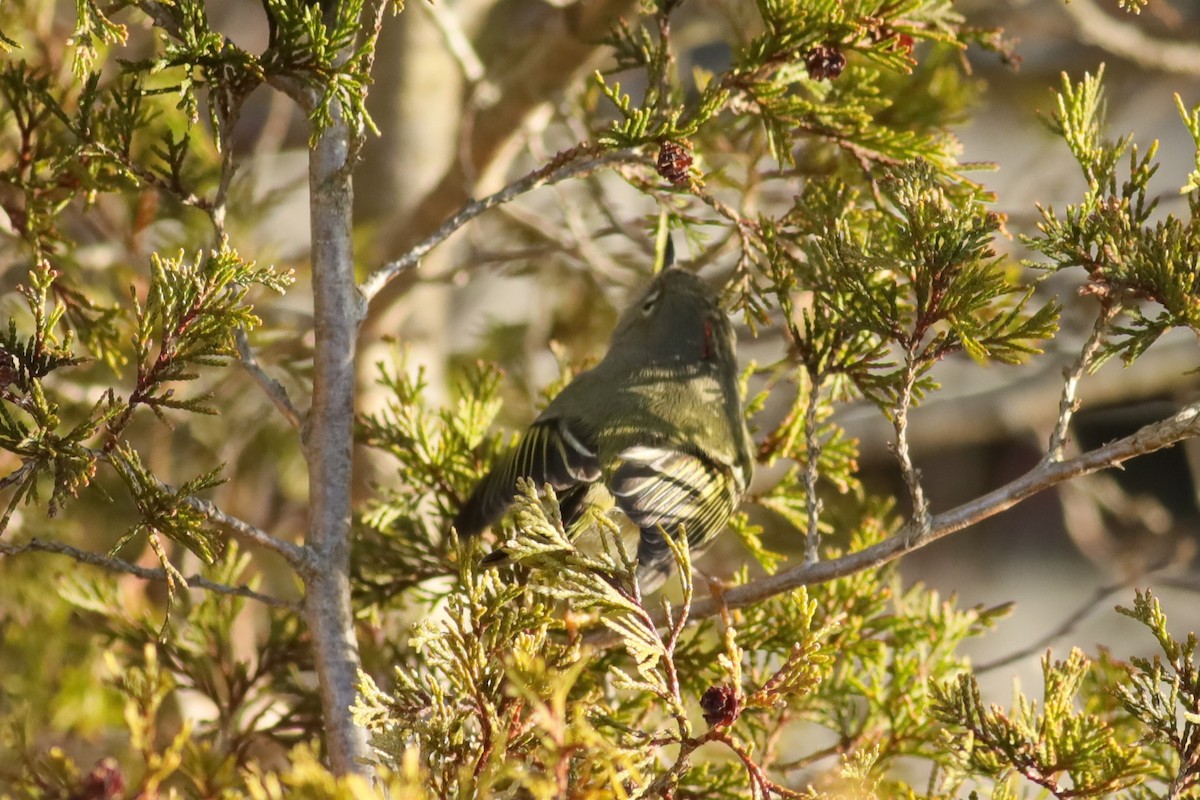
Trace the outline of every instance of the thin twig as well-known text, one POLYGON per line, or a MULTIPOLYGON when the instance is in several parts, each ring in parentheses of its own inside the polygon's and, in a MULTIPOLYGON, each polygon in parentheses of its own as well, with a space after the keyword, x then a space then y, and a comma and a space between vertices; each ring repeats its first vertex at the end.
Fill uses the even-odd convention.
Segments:
POLYGON ((906 357, 906 368, 903 386, 892 410, 893 425, 896 438, 894 452, 900 467, 903 479, 908 489, 913 513, 912 522, 908 527, 911 536, 923 534, 930 523, 929 505, 920 481, 920 474, 912 462, 908 434, 908 422, 918 367, 915 354, 911 350, 906 357))
POLYGON ((1030 656, 1041 653, 1056 640, 1074 630, 1077 625, 1113 595, 1129 587, 1144 575, 1137 575, 1121 581, 1097 588, 1091 596, 1082 603, 1055 628, 1032 643, 1004 656, 976 666, 972 672, 977 675, 1007 666, 1030 656))
POLYGON ((807 768, 823 760, 834 757, 839 757, 845 760, 845 756, 852 753, 862 735, 861 730, 853 734, 840 736, 839 741, 831 745, 798 757, 790 761, 774 764, 775 771, 782 774, 807 768))
POLYGON ((822 445, 817 429, 819 400, 824 373, 809 373, 810 381, 809 394, 806 399, 805 420, 806 461, 803 471, 803 480, 806 497, 807 529, 806 534, 805 563, 812 564, 819 560, 819 520, 823 505, 817 493, 819 466, 822 445))
POLYGON ((737 228, 739 233, 744 239, 752 236, 757 237, 759 230, 759 225, 755 220, 743 216, 740 211, 725 203, 709 192, 693 180, 689 185, 689 191, 718 214, 734 224, 737 228))
MULTIPOLYGON (((721 602, 730 609, 746 607, 803 586, 822 583, 886 564, 906 554, 998 514, 1032 496, 1071 479, 1121 465, 1125 461, 1171 446, 1185 439, 1200 436, 1200 401, 1187 406, 1171 417, 1143 427, 1133 434, 1067 460, 1041 463, 1022 476, 987 494, 931 518, 925 530, 915 529, 912 523, 904 530, 872 546, 836 559, 801 565, 725 591, 721 602)), ((692 603, 689 621, 697 621, 716 615, 720 606, 714 598, 706 598, 692 603)), ((605 648, 617 642, 606 631, 585 637, 585 644, 605 648)), ((669 622, 655 614, 655 621, 661 627, 669 622)))
POLYGON ((735 740, 725 731, 718 729, 714 729, 705 738, 710 741, 718 741, 724 744, 738 757, 746 771, 751 784, 752 797, 761 797, 767 800, 773 795, 794 800, 803 800, 812 796, 809 794, 795 791, 773 781, 767 776, 765 770, 755 762, 750 752, 735 740))
MULTIPOLYGON (((1063 370, 1079 352, 1077 344, 1072 352, 1057 351, 1046 357, 1019 367, 995 366, 987 376, 974 369, 969 379, 959 373, 967 364, 942 364, 949 370, 938 377, 944 389, 926 399, 909 420, 910 445, 920 452, 948 446, 988 445, 1006 437, 1027 435, 1031 430, 1043 430, 1047 437, 1058 415, 1056 404, 1046 404, 1046 396, 1058 397, 1063 387, 1063 370)), ((1173 330, 1128 368, 1111 363, 1087 379, 1086 390, 1089 403, 1099 406, 1158 397, 1180 390, 1180 376, 1196 366, 1196 339, 1188 330, 1173 330)), ((832 418, 845 432, 845 437, 859 441, 859 463, 873 463, 894 458, 882 443, 891 441, 892 426, 870 401, 863 401, 840 407, 832 418)))
MULTIPOLYGON (((216 525, 247 542, 252 543, 279 554, 303 577, 315 568, 315 559, 309 549, 304 546, 285 541, 245 521, 226 513, 210 501, 195 497, 189 497, 185 499, 189 506, 203 514, 216 525)), ((164 491, 174 491, 170 487, 159 482, 164 491)))
MULTIPOLYGON (((224 148, 219 183, 209 212, 218 240, 225 238, 225 220, 228 192, 237 167, 232 140, 232 133, 240 116, 241 106, 233 103, 226 110, 219 112, 220 132, 219 139, 224 148)), ((302 417, 292 404, 283 386, 264 372, 254 355, 244 328, 238 328, 236 338, 241 364, 260 386, 293 427, 298 430, 302 430, 302 417)), ((224 108, 219 103, 218 108, 224 108)))
POLYGON ((31 459, 25 459, 20 467, 7 475, 0 478, 0 492, 13 485, 18 487, 12 496, 6 509, 0 519, 0 537, 4 533, 22 498, 31 486, 30 475, 36 471, 38 461, 31 459))
POLYGON ((304 424, 304 416, 293 404, 284 386, 277 380, 268 375, 259 363, 251 347, 248 336, 244 328, 239 328, 236 333, 236 338, 240 361, 242 366, 256 382, 293 428, 302 431, 304 424))
MULTIPOLYGON (((369 0, 364 6, 364 10, 361 17, 363 21, 360 32, 360 40, 357 50, 364 53, 361 69, 362 74, 369 75, 373 74, 373 66, 378 53, 377 45, 382 29, 387 9, 393 4, 387 0, 369 0)), ((370 82, 364 86, 363 100, 365 101, 370 88, 370 82)))
POLYGON ((217 109, 218 127, 216 140, 223 150, 219 179, 209 211, 210 218, 218 241, 224 241, 226 234, 225 223, 229 190, 238 166, 233 141, 233 131, 237 124, 241 111, 241 99, 226 96, 215 100, 210 97, 210 102, 214 103, 217 109))
MULTIPOLYGON (((684 705, 679 678, 674 658, 679 638, 686 626, 693 597, 693 584, 690 572, 690 560, 685 560, 682 565, 688 567, 688 574, 684 574, 681 568, 680 573, 682 594, 678 616, 671 622, 667 637, 662 643, 664 656, 662 663, 670 692, 674 701, 672 713, 676 718, 681 738, 686 739, 691 735, 690 722, 684 710, 684 705)), ((664 617, 671 619, 671 604, 664 599, 662 606, 664 617)), ((654 621, 647 616, 645 621, 651 634, 655 633, 654 621)))
MULTIPOLYGON (((43 552, 64 555, 78 562, 100 567, 111 571, 129 574, 146 580, 169 583, 172 577, 165 568, 147 568, 117 558, 94 552, 82 550, 60 542, 34 538, 21 545, 0 543, 0 556, 9 557, 28 552, 43 552)), ((298 602, 288 601, 260 593, 244 585, 234 586, 218 583, 197 574, 186 578, 186 585, 190 588, 254 600, 268 606, 298 611, 300 607, 298 602)))
MULTIPOLYGON (((302 576, 308 574, 314 567, 314 557, 306 547, 285 541, 250 523, 226 513, 210 501, 192 496, 183 499, 189 506, 203 514, 216 525, 243 540, 263 547, 279 554, 302 576)), ((112 464, 112 456, 104 451, 92 449, 88 451, 95 459, 112 464)), ((175 495, 178 489, 155 478, 158 489, 166 494, 175 495)))
POLYGON ((1121 310, 1120 303, 1105 302, 1086 341, 1081 348, 1078 356, 1072 364, 1063 370, 1064 381, 1058 409, 1058 417, 1050 438, 1045 459, 1059 462, 1063 456, 1063 449, 1066 443, 1070 424, 1073 415, 1080 405, 1078 394, 1078 385, 1092 364, 1097 351, 1102 345, 1113 321, 1121 310))
POLYGON ((544 167, 531 173, 488 197, 468 203, 423 241, 413 247, 402 257, 386 264, 372 272, 360 286, 361 293, 368 303, 381 291, 386 284, 403 272, 418 265, 421 259, 435 247, 468 222, 486 211, 542 186, 554 184, 570 178, 585 176, 605 167, 615 164, 640 161, 645 157, 640 151, 630 150, 602 153, 598 147, 586 143, 561 153, 544 167))
POLYGON ((622 270, 618 262, 611 257, 601 248, 596 246, 596 239, 588 231, 589 225, 577 204, 562 189, 555 189, 560 198, 558 205, 561 211, 561 218, 570 234, 580 258, 595 274, 619 275, 622 270))

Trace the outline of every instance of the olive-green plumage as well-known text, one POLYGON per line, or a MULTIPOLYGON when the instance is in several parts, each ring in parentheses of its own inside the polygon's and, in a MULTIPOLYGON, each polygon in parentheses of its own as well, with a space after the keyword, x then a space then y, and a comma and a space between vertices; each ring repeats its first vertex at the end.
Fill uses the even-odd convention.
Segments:
POLYGON ((578 375, 544 410, 521 440, 477 486, 453 522, 460 536, 474 536, 496 521, 513 500, 519 476, 552 485, 560 494, 565 523, 570 524, 583 508, 582 495, 601 481, 622 511, 640 528, 638 579, 645 591, 656 587, 669 572, 672 559, 661 532, 676 536, 682 524, 693 552, 700 552, 725 526, 750 481, 753 467, 739 389, 733 328, 712 291, 696 276, 675 267, 663 270, 635 303, 623 312, 614 331, 607 354, 594 368, 578 375))

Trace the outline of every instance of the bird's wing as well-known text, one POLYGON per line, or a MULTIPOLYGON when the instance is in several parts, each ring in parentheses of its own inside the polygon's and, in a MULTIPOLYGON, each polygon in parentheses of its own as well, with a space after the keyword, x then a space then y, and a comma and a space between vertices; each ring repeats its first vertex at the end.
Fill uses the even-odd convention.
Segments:
POLYGON ((663 532, 676 536, 681 524, 685 527, 690 548, 697 552, 719 533, 728 520, 736 504, 739 491, 729 467, 699 455, 666 446, 639 446, 628 447, 619 454, 619 465, 607 482, 618 506, 641 530, 638 552, 640 579, 645 589, 647 583, 665 576, 671 565, 670 549, 663 539, 663 532))
POLYGON ((583 483, 592 483, 600 478, 601 470, 595 443, 583 426, 565 417, 540 418, 522 438, 518 445, 501 459, 492 470, 476 487, 452 523, 461 537, 475 536, 495 522, 511 502, 516 492, 517 478, 528 478, 540 487, 547 482, 557 491, 562 491, 583 483))

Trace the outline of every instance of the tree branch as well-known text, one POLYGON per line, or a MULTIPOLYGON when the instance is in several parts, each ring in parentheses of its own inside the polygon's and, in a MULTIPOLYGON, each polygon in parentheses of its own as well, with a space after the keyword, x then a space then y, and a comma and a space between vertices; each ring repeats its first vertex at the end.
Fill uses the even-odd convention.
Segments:
POLYGON ((914 465, 911 457, 908 427, 909 413, 912 406, 914 386, 916 382, 919 365, 916 360, 918 356, 914 349, 909 349, 906 355, 904 383, 891 410, 895 440, 893 450, 909 494, 913 514, 912 523, 906 527, 910 536, 918 537, 925 532, 925 526, 929 524, 929 505, 922 486, 919 472, 914 465))
MULTIPOLYGON (((48 541, 34 538, 21 545, 0 543, 0 556, 10 557, 27 552, 43 552, 64 555, 80 563, 101 567, 110 571, 128 574, 150 581, 167 582, 171 580, 166 569, 143 567, 118 558, 79 549, 57 541, 48 541)), ((215 582, 197 574, 184 579, 188 588, 199 589, 221 594, 251 599, 272 607, 299 611, 299 603, 284 600, 258 592, 245 585, 231 586, 215 582)))
POLYGON ((583 143, 573 148, 560 152, 550 163, 518 180, 492 195, 468 203, 443 223, 426 239, 413 247, 400 258, 390 262, 372 272, 361 285, 361 293, 368 303, 393 279, 405 271, 416 266, 426 254, 473 218, 494 207, 508 202, 523 194, 545 185, 551 185, 570 178, 585 176, 612 164, 641 161, 645 156, 638 150, 628 150, 603 153, 598 146, 583 143))
MULTIPOLYGON (((190 506, 203 514, 212 522, 246 542, 257 545, 281 555, 303 578, 314 570, 315 559, 308 548, 278 538, 252 524, 226 513, 210 501, 195 497, 189 497, 186 501, 190 506)), ((161 484, 166 491, 174 491, 168 486, 161 484)))
MULTIPOLYGON (((1078 344, 1068 349, 1055 348, 1042 358, 1022 366, 994 365, 983 372, 970 360, 947 359, 930 374, 944 389, 926 398, 910 415, 909 442, 918 454, 957 447, 983 445, 1052 429, 1058 418, 1057 405, 1048 405, 1045 397, 1062 393, 1064 372, 1078 356, 1078 344)), ((1187 331, 1179 330, 1169 332, 1128 368, 1115 358, 1088 378, 1087 393, 1090 405, 1097 406, 1156 398, 1194 384, 1185 373, 1195 367, 1195 337, 1187 331)), ((859 440, 859 463, 890 463, 894 457, 885 445, 894 434, 892 426, 870 401, 859 401, 838 409, 832 419, 852 438, 859 440)))
MULTIPOLYGON (((184 502, 201 513, 215 524, 244 541, 257 545, 281 555, 302 577, 313 571, 315 559, 308 548, 283 540, 252 524, 227 513, 210 501, 194 496, 184 498, 184 502)), ((8 483, 15 483, 34 468, 35 462, 27 460, 10 475, 0 478, 0 489, 5 488, 8 483)), ((97 460, 111 465, 112 459, 110 453, 97 449, 88 449, 88 453, 97 460)), ((166 494, 174 495, 177 490, 168 483, 155 479, 159 489, 166 494)), ((3 521, 7 523, 7 517, 19 499, 19 494, 12 501, 3 521)), ((7 527, 0 523, 0 533, 7 527)), ((49 545, 45 543, 43 549, 49 545)))
POLYGON ((1064 383, 1059 404, 1058 416, 1050 438, 1046 456, 1048 460, 1062 460, 1064 447, 1068 439, 1070 423, 1080 404, 1078 393, 1079 383, 1093 362, 1096 354, 1104 342, 1112 323, 1121 310, 1120 303, 1105 301, 1097 317, 1091 332, 1081 348, 1079 356, 1070 367, 1064 369, 1064 383))
MULTIPOLYGON (((720 603, 711 597, 693 603, 690 620, 700 620, 717 614, 722 606, 731 609, 745 607, 806 585, 818 584, 886 564, 906 554, 993 516, 1040 492, 1077 477, 1121 465, 1124 461, 1168 447, 1182 440, 1200 435, 1200 401, 1187 406, 1170 418, 1146 426, 1133 434, 1068 460, 1041 463, 1021 477, 981 497, 931 518, 925 531, 911 521, 904 530, 875 545, 836 559, 798 566, 724 592, 720 603)), ((615 637, 605 631, 585 638, 589 645, 607 648, 615 643, 615 637)), ((670 622, 657 613, 654 620, 660 628, 670 622)))
MULTIPOLYGON (((351 236, 352 204, 351 165, 357 145, 340 103, 334 100, 329 111, 331 121, 311 149, 309 173, 315 336, 313 399, 305 441, 310 483, 309 528, 305 547, 290 545, 208 507, 203 512, 234 532, 282 553, 303 577, 306 591, 303 611, 311 634, 325 725, 325 744, 334 774, 369 774, 365 761, 371 755, 365 731, 354 723, 349 710, 354 701, 360 664, 350 601, 349 550, 356 333, 365 308, 355 286, 351 236)), ((276 383, 264 376, 241 335, 238 342, 243 364, 297 428, 300 417, 276 383)), ((266 81, 290 96, 308 113, 319 99, 316 89, 288 76, 272 75, 266 81)), ((136 5, 164 30, 179 38, 178 11, 158 0, 137 0, 136 5)), ((226 154, 213 222, 219 233, 223 224, 223 200, 232 172, 232 155, 226 154)), ((367 37, 378 35, 385 5, 381 0, 372 0, 367 37)), ((203 507, 205 502, 191 497, 188 501, 203 507)), ((338 57, 349 58, 351 47, 338 57)))
POLYGON ((353 196, 349 165, 352 133, 339 103, 331 104, 332 123, 321 134, 311 152, 309 170, 312 267, 315 339, 313 397, 309 415, 305 454, 308 462, 310 507, 306 545, 318 567, 306 575, 305 615, 311 636, 323 710, 326 745, 334 774, 370 774, 365 762, 371 754, 365 730, 355 724, 349 712, 355 701, 360 661, 351 607, 349 566, 356 332, 362 317, 362 299, 355 285, 351 229, 353 196))
POLYGON ((478 30, 472 47, 499 93, 494 102, 478 111, 462 149, 470 157, 467 163, 457 160, 431 189, 412 205, 414 213, 390 226, 391 233, 382 244, 386 255, 403 254, 420 238, 426 236, 449 214, 469 200, 473 188, 468 176, 481 175, 494 163, 512 137, 535 111, 555 99, 606 50, 600 42, 634 3, 629 0, 578 0, 553 4, 526 4, 528 13, 514 14, 505 4, 492 4, 471 27, 478 30))
POLYGON ((237 346, 241 365, 260 387, 292 427, 300 432, 304 430, 304 416, 293 404, 284 386, 265 372, 253 352, 245 329, 239 328, 236 335, 237 346))
POLYGON ((1138 575, 1124 580, 1099 587, 1055 628, 1030 644, 1006 655, 978 665, 972 670, 975 675, 980 675, 1009 665, 1036 654, 1040 654, 1056 640, 1074 630, 1077 625, 1109 598, 1120 591, 1128 588, 1138 579, 1145 576, 1138 575))
POLYGON ((807 372, 809 379, 809 393, 805 401, 804 423, 806 462, 803 466, 803 480, 805 495, 807 522, 807 529, 805 533, 805 563, 812 564, 819 560, 820 530, 819 526, 823 505, 818 494, 819 466, 822 447, 817 431, 821 389, 825 375, 816 370, 807 372))

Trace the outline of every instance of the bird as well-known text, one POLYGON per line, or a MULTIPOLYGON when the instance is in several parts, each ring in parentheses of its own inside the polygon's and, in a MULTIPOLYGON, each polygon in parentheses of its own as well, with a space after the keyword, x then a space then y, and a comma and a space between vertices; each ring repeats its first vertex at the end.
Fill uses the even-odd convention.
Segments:
POLYGON ((663 535, 675 537, 685 530, 690 552, 697 556, 724 529, 746 490, 753 473, 750 438, 743 412, 736 356, 736 334, 714 291, 697 275, 674 265, 669 254, 665 266, 618 319, 605 356, 592 368, 579 374, 550 402, 512 449, 503 455, 475 487, 451 524, 461 538, 475 537, 498 520, 513 501, 519 477, 532 480, 537 487, 548 484, 560 495, 564 526, 569 529, 586 507, 585 499, 602 487, 639 531, 636 578, 643 592, 654 591, 669 576, 674 559, 663 535))

